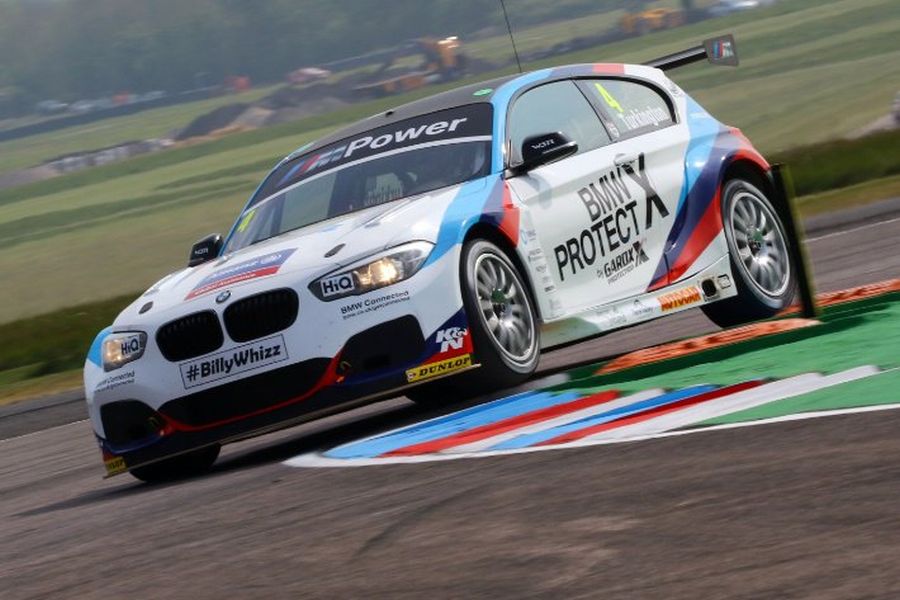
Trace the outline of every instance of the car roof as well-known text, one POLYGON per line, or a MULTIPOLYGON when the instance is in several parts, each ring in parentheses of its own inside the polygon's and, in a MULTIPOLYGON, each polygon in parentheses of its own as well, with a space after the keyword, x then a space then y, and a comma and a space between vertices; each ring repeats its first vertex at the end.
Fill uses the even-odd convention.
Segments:
POLYGON ((626 65, 622 63, 583 63, 557 66, 545 69, 513 74, 462 86, 396 107, 352 123, 298 149, 283 159, 282 163, 315 151, 339 141, 358 136, 376 128, 395 122, 427 114, 460 106, 483 103, 492 103, 498 90, 506 84, 512 82, 516 91, 536 81, 550 81, 561 78, 590 75, 623 75, 626 65), (520 85, 515 85, 517 79, 520 85))

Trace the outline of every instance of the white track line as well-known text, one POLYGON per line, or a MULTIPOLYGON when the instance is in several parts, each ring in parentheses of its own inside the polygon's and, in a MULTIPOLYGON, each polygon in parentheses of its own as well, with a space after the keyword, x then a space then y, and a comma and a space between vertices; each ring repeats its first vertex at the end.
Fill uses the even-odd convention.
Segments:
POLYGON ((885 225, 900 221, 900 217, 896 217, 885 221, 871 223, 854 228, 835 232, 819 236, 806 238, 806 242, 813 242, 840 236, 871 228, 885 225))
POLYGON ((9 442, 26 438, 58 429, 87 422, 90 420, 88 419, 83 419, 78 421, 67 423, 36 431, 31 432, 17 436, 3 439, 0 439, 0 443, 9 442))

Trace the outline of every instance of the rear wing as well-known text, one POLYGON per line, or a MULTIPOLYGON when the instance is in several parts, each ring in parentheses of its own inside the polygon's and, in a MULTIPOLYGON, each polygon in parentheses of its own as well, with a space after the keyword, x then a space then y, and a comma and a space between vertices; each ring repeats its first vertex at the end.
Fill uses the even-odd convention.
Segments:
POLYGON ((644 65, 665 70, 669 70, 705 60, 714 65, 725 66, 737 66, 739 61, 735 41, 732 33, 702 41, 702 45, 691 48, 645 62, 644 65))

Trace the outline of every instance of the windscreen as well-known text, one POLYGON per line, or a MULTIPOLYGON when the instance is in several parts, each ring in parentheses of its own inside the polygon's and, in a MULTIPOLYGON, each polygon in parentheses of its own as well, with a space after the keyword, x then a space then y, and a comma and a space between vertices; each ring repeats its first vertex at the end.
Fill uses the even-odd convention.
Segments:
POLYGON ((335 143, 282 163, 269 175, 239 219, 226 249, 232 251, 263 240, 325 220, 400 199, 418 195, 487 175, 490 169, 491 109, 490 104, 482 103, 453 108, 394 123, 335 143))

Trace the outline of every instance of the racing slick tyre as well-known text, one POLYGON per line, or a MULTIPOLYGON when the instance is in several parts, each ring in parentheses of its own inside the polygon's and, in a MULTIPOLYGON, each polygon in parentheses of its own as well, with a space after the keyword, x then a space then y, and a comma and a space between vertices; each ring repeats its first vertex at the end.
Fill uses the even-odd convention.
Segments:
POLYGON ((426 405, 440 405, 497 389, 513 386, 527 379, 536 369, 539 358, 539 341, 534 303, 519 271, 500 248, 487 240, 476 239, 466 243, 462 250, 460 272, 463 302, 475 351, 474 359, 482 366, 459 376, 418 386, 409 390, 405 395, 416 403, 426 405))
POLYGON ((477 239, 466 243, 462 250, 461 267, 461 291, 475 351, 475 358, 482 366, 469 374, 469 383, 479 391, 512 386, 526 380, 536 369, 539 358, 539 339, 536 314, 529 290, 517 268, 499 247, 486 240, 477 239))
POLYGON ((187 478, 200 474, 208 470, 215 462, 218 457, 221 448, 219 444, 212 445, 143 466, 132 469, 131 474, 138 479, 148 483, 157 483, 187 478))
POLYGON ((768 198, 758 187, 741 178, 733 178, 726 183, 723 190, 722 212, 724 227, 737 296, 701 307, 707 317, 722 328, 771 317, 790 305, 796 286, 795 271, 791 263, 785 231, 777 212, 768 198))

